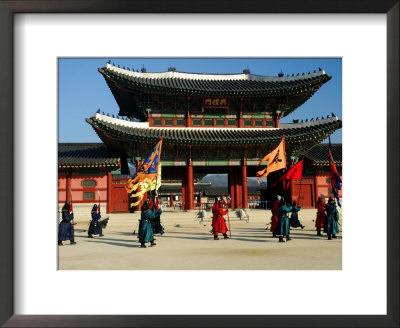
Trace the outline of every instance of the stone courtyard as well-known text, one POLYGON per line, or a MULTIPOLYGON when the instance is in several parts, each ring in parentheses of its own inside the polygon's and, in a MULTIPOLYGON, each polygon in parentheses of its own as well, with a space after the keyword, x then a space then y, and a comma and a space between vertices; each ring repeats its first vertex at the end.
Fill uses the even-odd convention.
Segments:
POLYGON ((269 228, 271 210, 253 209, 247 210, 248 220, 238 218, 237 211, 229 211, 229 216, 232 238, 227 240, 214 240, 211 232, 211 211, 206 212, 206 216, 203 220, 199 219, 197 211, 175 211, 166 209, 160 218, 165 229, 165 235, 155 235, 157 245, 153 247, 139 248, 138 235, 138 221, 140 213, 102 215, 110 218, 103 237, 96 236, 92 239, 87 238, 87 230, 89 223, 89 213, 76 215, 75 235, 76 245, 70 246, 68 241, 64 242, 64 246, 59 247, 59 270, 66 270, 342 270, 342 221, 340 216, 340 233, 337 239, 328 240, 325 234, 321 237, 317 237, 315 227, 316 209, 307 209, 299 211, 299 218, 305 228, 291 229, 291 241, 279 243, 277 238, 273 238, 269 228))

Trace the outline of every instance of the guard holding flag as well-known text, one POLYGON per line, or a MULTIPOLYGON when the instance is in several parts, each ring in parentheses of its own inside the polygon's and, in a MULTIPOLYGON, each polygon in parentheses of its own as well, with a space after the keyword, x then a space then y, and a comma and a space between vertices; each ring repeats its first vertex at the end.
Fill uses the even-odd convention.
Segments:
POLYGON ((62 209, 62 220, 59 225, 58 240, 58 245, 61 246, 63 245, 62 241, 70 240, 70 244, 73 245, 77 243, 74 240, 74 230, 73 226, 71 222, 74 218, 74 215, 72 211, 70 211, 70 205, 71 205, 69 201, 67 201, 64 205, 62 209))
POLYGON ((153 199, 150 203, 150 207, 151 209, 154 205, 155 206, 156 214, 154 221, 152 222, 153 224, 152 228, 154 234, 160 234, 160 235, 164 234, 164 228, 161 224, 162 205, 160 205, 158 199, 157 194, 155 191, 153 194, 153 199))
POLYGON ((337 238, 336 235, 339 231, 338 223, 339 217, 339 213, 337 209, 335 201, 333 197, 329 197, 328 203, 326 204, 325 208, 327 215, 325 222, 324 228, 324 232, 328 234, 328 240, 330 240, 333 238, 337 238))
POLYGON ((290 232, 290 228, 288 214, 292 211, 292 207, 290 204, 286 203, 284 199, 282 197, 279 205, 278 218, 276 234, 279 236, 279 242, 284 242, 283 238, 286 236, 287 241, 292 240, 289 236, 290 232))
POLYGON ((99 221, 101 217, 101 214, 98 210, 97 204, 94 204, 92 209, 91 214, 92 219, 88 230, 88 238, 93 238, 94 233, 95 235, 98 234, 100 238, 101 237, 103 236, 102 229, 102 227, 99 221))
POLYGON ((157 214, 161 215, 162 209, 160 208, 157 212, 154 205, 150 210, 150 203, 147 199, 143 204, 141 210, 141 218, 139 226, 139 231, 138 238, 142 248, 146 248, 145 243, 149 242, 152 244, 149 246, 155 246, 152 226, 152 222, 155 218, 157 214))

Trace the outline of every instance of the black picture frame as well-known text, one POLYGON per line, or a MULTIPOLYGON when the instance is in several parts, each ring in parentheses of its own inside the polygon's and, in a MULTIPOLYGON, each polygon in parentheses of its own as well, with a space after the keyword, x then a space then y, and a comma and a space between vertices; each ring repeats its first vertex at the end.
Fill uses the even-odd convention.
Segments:
MULTIPOLYGON (((38 1, 0 0, 0 62, 2 66, 0 77, 0 150, 0 207, 1 211, 0 226, 0 324, 5 327, 151 327, 165 326, 184 327, 212 326, 250 327, 399 327, 399 213, 398 209, 399 191, 399 27, 399 0, 307 0, 274 0, 270 1, 252 0, 239 0, 221 1, 215 0, 191 1, 177 0, 173 1, 159 0, 138 1, 110 0, 100 0, 86 1, 46 0, 38 1), (17 13, 385 13, 387 18, 387 244, 387 315, 371 315, 367 316, 351 315, 312 315, 298 316, 259 315, 253 316, 161 315, 157 316, 127 315, 116 316, 112 315, 14 315, 14 304, 13 289, 14 283, 13 260, 13 215, 14 193, 13 176, 18 173, 14 171, 13 156, 14 152, 13 135, 14 131, 13 120, 13 16, 17 13)), ((378 227, 372 227, 370 234, 378 233, 378 227)))

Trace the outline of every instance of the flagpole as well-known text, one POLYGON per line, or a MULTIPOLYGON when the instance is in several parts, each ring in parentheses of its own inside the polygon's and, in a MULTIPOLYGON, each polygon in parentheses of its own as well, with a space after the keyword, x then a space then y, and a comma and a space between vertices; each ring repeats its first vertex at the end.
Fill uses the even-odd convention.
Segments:
MULTIPOLYGON (((157 203, 158 201, 158 196, 157 187, 157 183, 159 171, 159 169, 161 161, 161 157, 163 136, 161 136, 161 141, 159 155, 159 165, 158 163, 157 168, 156 185, 156 189, 154 190, 154 194, 157 194, 157 203)), ((155 202, 155 198, 154 196, 154 200, 155 202)), ((161 185, 161 180, 160 183, 161 185)))
MULTIPOLYGON (((330 134, 328 134, 329 144, 329 150, 331 150, 331 145, 330 134)), ((329 163, 331 166, 331 158, 329 155, 329 163)), ((332 158, 333 160, 333 157, 332 158)))
POLYGON ((98 189, 97 191, 99 200, 98 211, 100 214, 100 193, 98 189))
POLYGON ((227 210, 227 212, 228 222, 229 229, 230 239, 232 235, 231 234, 230 220, 229 215, 229 209, 227 205, 226 204, 227 210))
MULTIPOLYGON (((70 208, 68 209, 69 213, 72 213, 73 212, 72 203, 72 194, 71 187, 69 187, 70 197, 71 198, 70 201, 70 208), (71 212, 70 210, 71 208, 71 212)), ((73 218, 71 221, 72 226, 73 225, 75 225, 75 222, 73 218)))
POLYGON ((299 201, 300 197, 301 190, 302 184, 302 178, 300 181, 300 186, 298 194, 298 199, 297 204, 299 207, 300 203, 299 201))

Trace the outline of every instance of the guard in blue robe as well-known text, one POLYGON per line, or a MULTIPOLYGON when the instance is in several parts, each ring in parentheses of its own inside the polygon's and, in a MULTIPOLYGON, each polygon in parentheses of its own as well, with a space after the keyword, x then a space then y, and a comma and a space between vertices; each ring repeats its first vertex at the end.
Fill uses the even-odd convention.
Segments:
POLYGON ((97 234, 101 237, 103 236, 102 231, 102 227, 99 221, 101 217, 101 213, 99 212, 97 212, 97 204, 94 204, 94 205, 91 212, 92 221, 91 219, 90 225, 88 231, 88 238, 93 238, 94 233, 95 235, 97 234))
POLYGON ((279 236, 279 242, 284 242, 283 238, 285 235, 287 241, 291 240, 290 236, 289 238, 290 230, 289 220, 288 213, 292 212, 292 207, 289 203, 288 205, 283 198, 281 198, 279 206, 278 215, 278 219, 276 231, 276 235, 279 236))
POLYGON ((324 227, 324 231, 328 236, 328 240, 330 240, 333 238, 337 238, 336 235, 339 231, 338 221, 339 219, 339 213, 336 206, 335 200, 331 197, 330 196, 328 202, 325 206, 325 210, 327 214, 325 221, 324 227))
POLYGON ((300 211, 301 207, 299 206, 297 206, 296 201, 293 201, 292 206, 292 212, 289 222, 290 220, 290 226, 294 228, 301 227, 302 230, 304 227, 304 225, 302 225, 298 218, 298 212, 300 211))
POLYGON ((77 243, 74 240, 74 230, 73 226, 71 222, 74 218, 74 216, 73 212, 69 212, 70 207, 70 203, 66 202, 63 207, 62 210, 62 220, 59 225, 58 238, 58 245, 61 246, 63 245, 62 241, 70 240, 70 244, 73 245, 77 243))
POLYGON ((151 210, 149 201, 147 201, 142 205, 141 212, 141 219, 139 225, 139 232, 138 236, 140 244, 141 244, 140 247, 144 248, 146 247, 145 243, 149 242, 152 244, 149 246, 155 246, 152 226, 152 222, 155 218, 158 213, 161 214, 161 210, 160 208, 157 212, 154 205, 151 210))

